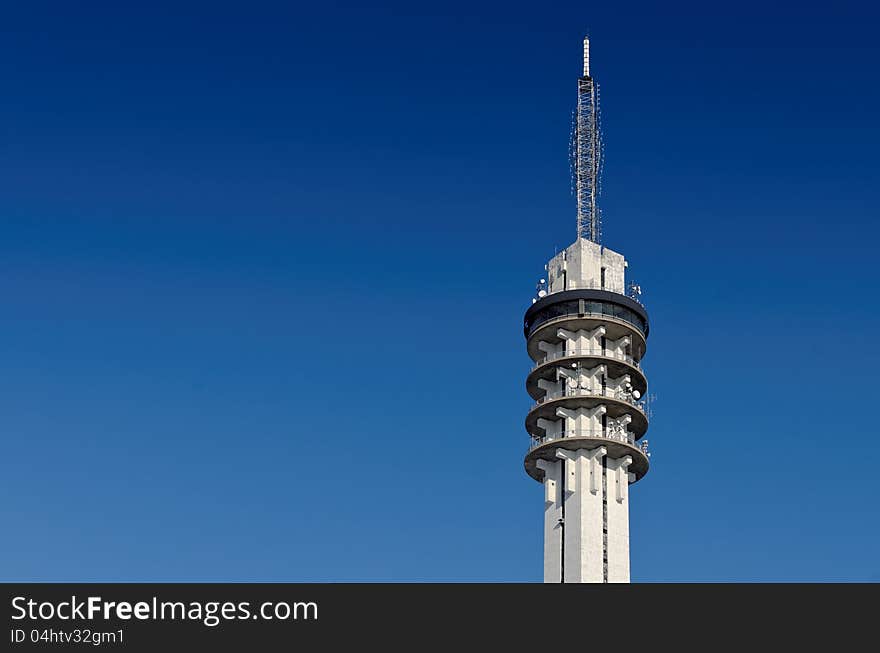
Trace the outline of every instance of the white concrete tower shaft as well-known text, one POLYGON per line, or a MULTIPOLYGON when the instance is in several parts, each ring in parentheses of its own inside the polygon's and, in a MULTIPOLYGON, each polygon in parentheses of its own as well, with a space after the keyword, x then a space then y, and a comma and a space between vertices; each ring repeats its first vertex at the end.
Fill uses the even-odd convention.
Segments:
MULTIPOLYGON (((646 440, 642 439, 648 429, 647 380, 641 365, 650 326, 647 313, 639 301, 626 295, 626 262, 623 255, 606 248, 580 232, 577 241, 551 259, 537 296, 525 315, 524 328, 528 352, 534 364, 525 385, 535 402, 526 417, 526 429, 533 440, 524 461, 527 474, 544 485, 544 582, 630 582, 629 535, 629 486, 646 475, 650 463, 646 440)), ((588 44, 585 40, 584 79, 589 75, 588 44)))

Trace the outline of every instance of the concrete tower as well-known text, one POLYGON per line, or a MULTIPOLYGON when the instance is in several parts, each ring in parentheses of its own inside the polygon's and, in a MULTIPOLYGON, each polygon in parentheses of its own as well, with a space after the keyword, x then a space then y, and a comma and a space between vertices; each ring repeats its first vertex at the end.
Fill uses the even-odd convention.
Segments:
POLYGON ((578 83, 578 107, 572 142, 572 154, 578 209, 577 241, 548 261, 546 278, 540 282, 537 296, 525 314, 524 329, 528 352, 534 364, 527 378, 527 391, 535 401, 526 418, 526 429, 533 440, 524 461, 527 474, 544 485, 544 582, 629 582, 629 487, 648 472, 647 440, 641 440, 649 427, 646 406, 647 380, 641 366, 649 330, 648 317, 634 285, 628 297, 625 276, 627 265, 623 255, 601 246, 599 213, 596 204, 601 161, 596 88, 589 72, 589 41, 584 39, 584 73, 578 83))

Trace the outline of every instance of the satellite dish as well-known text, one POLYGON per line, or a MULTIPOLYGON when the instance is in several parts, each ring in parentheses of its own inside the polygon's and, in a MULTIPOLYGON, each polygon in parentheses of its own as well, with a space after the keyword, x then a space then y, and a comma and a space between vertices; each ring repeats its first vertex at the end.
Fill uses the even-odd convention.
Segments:
POLYGON ((538 297, 544 298, 547 294, 546 291, 542 289, 538 293, 538 297))
POLYGON ((546 280, 543 278, 541 278, 540 281, 541 284, 546 283, 546 280))
POLYGON ((637 400, 640 399, 641 395, 641 393, 637 390, 633 390, 632 394, 633 398, 637 400))

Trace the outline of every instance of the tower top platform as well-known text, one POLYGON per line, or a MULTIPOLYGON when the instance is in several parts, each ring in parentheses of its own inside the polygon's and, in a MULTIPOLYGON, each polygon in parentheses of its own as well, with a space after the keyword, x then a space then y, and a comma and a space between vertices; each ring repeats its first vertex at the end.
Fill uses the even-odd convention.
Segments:
POLYGON ((578 238, 574 243, 554 256, 547 264, 547 293, 550 294, 567 290, 588 289, 602 289, 620 294, 625 294, 625 271, 627 264, 624 256, 586 238, 578 238))

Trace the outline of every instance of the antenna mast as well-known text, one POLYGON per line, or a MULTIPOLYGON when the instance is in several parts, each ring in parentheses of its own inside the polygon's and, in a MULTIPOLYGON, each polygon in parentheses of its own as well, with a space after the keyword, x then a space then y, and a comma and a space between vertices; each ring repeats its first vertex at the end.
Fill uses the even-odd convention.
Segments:
POLYGON ((577 203, 577 237, 599 243, 601 238, 601 225, 600 214, 597 204, 603 155, 599 123, 598 86, 590 76, 589 63, 589 38, 585 37, 583 43, 583 76, 578 79, 578 95, 573 137, 572 158, 574 177, 574 186, 577 203))

